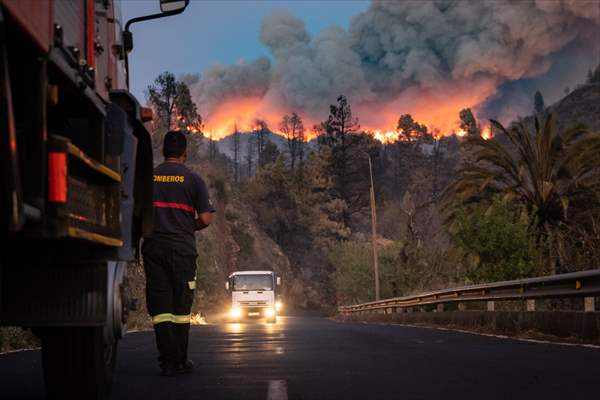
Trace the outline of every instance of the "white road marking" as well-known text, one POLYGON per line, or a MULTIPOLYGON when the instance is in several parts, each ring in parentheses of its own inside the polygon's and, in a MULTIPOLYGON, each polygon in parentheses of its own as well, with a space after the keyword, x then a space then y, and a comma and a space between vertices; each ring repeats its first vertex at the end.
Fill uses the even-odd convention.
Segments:
POLYGON ((432 329, 442 331, 456 332, 473 335, 497 338, 498 339, 533 343, 571 347, 578 347, 594 349, 600 349, 600 345, 590 344, 590 343, 564 342, 538 339, 524 338, 520 337, 486 333, 453 328, 449 328, 424 325, 419 325, 399 323, 375 322, 357 321, 366 325, 402 326, 416 328, 432 329))
MULTIPOLYGON (((439 330, 444 331, 452 331, 467 334, 496 338, 504 340, 509 340, 532 343, 554 345, 570 347, 580 347, 594 349, 600 349, 600 346, 592 344, 586 343, 574 343, 536 339, 527 338, 503 335, 499 334, 494 334, 449 328, 439 327, 426 327, 426 328, 439 330)), ((413 325, 405 325, 412 327, 421 328, 425 326, 413 325)))
POLYGON ((31 351, 41 350, 41 347, 35 347, 31 348, 26 348, 13 350, 9 350, 2 352, 0 352, 0 355, 10 354, 15 353, 31 351))
POLYGON ((285 380, 270 380, 269 382, 268 389, 267 400, 288 400, 287 391, 287 385, 285 380))

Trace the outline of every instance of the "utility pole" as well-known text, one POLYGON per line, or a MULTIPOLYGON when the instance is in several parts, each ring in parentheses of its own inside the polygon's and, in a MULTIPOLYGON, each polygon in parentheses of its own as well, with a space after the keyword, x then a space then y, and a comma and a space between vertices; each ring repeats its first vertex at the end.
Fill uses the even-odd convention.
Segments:
POLYGON ((234 182, 237 183, 240 181, 239 166, 240 140, 240 132, 238 131, 237 124, 235 124, 234 129, 233 137, 234 165, 234 182))
POLYGON ((376 301, 380 300, 380 287, 379 276, 378 261, 376 241, 376 211, 375 196, 371 157, 367 152, 368 162, 369 162, 370 184, 370 200, 371 212, 372 234, 373 267, 374 271, 375 289, 375 299, 376 301))

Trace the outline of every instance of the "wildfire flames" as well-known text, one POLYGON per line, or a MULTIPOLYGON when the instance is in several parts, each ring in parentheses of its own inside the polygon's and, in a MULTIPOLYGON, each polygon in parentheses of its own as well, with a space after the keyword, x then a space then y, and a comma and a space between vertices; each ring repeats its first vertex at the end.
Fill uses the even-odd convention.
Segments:
MULTIPOLYGON (((259 98, 240 98, 225 102, 206 116, 203 134, 208 137, 215 139, 220 139, 232 134, 236 129, 240 132, 250 132, 256 129, 256 123, 257 119, 266 121, 270 130, 279 134, 279 124, 283 115, 291 113, 291 111, 281 110, 259 98)), ((360 130, 369 134, 382 143, 391 143, 402 139, 396 129, 397 121, 400 115, 395 115, 381 110, 374 112, 367 107, 360 105, 353 110, 355 114, 359 118, 360 130), (376 119, 381 120, 383 127, 379 127, 374 123, 376 119), (364 112, 366 124, 360 123, 364 112)), ((435 138, 454 135, 461 137, 466 136, 467 132, 459 127, 458 110, 466 105, 462 102, 455 108, 445 104, 443 112, 438 108, 435 112, 429 113, 425 110, 421 110, 413 115, 417 121, 426 125, 435 138), (455 115, 454 119, 450 115, 455 115), (445 116, 449 120, 444 120, 445 116)), ((313 127, 325 119, 326 115, 318 118, 302 115, 307 141, 318 136, 313 127)), ((492 138, 490 126, 482 128, 482 138, 487 139, 492 138)), ((196 127, 190 126, 188 130, 194 133, 200 132, 196 127)))
POLYGON ((190 83, 190 91, 204 119, 203 135, 219 139, 229 135, 236 129, 243 132, 253 131, 256 118, 266 121, 271 131, 277 132, 282 116, 295 112, 303 119, 307 140, 315 136, 313 126, 326 119, 329 109, 339 95, 345 95, 352 107, 353 115, 359 118, 361 129, 383 142, 400 140, 396 128, 400 115, 409 114, 437 137, 452 135, 463 136, 468 133, 460 129, 459 112, 469 107, 478 121, 483 139, 493 137, 486 118, 491 116, 506 123, 531 109, 529 87, 535 84, 549 94, 546 100, 558 98, 557 87, 575 84, 595 60, 600 15, 594 1, 557 0, 553 1, 523 0, 510 2, 449 0, 445 1, 373 1, 368 9, 353 17, 347 29, 333 26, 314 34, 306 29, 303 21, 283 9, 276 10, 262 20, 259 39, 271 55, 230 65, 214 64, 190 83))
POLYGON ((483 139, 488 140, 492 138, 493 136, 491 129, 491 127, 487 126, 482 129, 481 136, 483 139))

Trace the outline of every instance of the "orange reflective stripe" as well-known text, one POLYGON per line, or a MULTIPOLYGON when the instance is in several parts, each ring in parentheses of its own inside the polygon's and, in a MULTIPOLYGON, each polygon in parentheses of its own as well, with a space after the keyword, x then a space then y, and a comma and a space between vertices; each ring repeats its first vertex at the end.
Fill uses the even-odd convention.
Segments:
POLYGON ((162 202, 157 201, 153 202, 153 207, 164 208, 171 208, 178 209, 189 212, 194 213, 194 208, 191 206, 186 204, 170 202, 162 202))
POLYGON ((50 202, 54 202, 67 203, 67 154, 62 152, 48 152, 48 199, 50 202))

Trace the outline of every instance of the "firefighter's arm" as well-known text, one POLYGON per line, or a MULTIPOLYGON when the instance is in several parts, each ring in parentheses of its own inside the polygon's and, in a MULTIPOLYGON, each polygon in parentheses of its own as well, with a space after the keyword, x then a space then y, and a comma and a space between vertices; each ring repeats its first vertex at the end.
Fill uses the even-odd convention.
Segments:
POLYGON ((203 212, 198 215, 196 219, 196 230, 200 230, 204 229, 209 226, 212 221, 213 217, 213 213, 211 212, 203 212))
POLYGON ((196 214, 196 230, 200 230, 204 229, 209 226, 212 221, 215 210, 209 198, 209 194, 206 186, 203 180, 199 176, 195 175, 196 183, 196 200, 195 204, 196 214))

